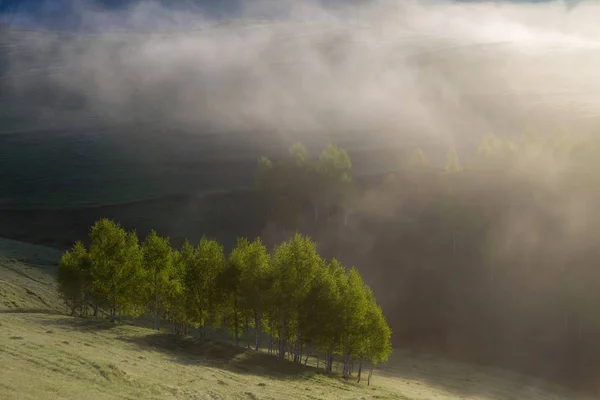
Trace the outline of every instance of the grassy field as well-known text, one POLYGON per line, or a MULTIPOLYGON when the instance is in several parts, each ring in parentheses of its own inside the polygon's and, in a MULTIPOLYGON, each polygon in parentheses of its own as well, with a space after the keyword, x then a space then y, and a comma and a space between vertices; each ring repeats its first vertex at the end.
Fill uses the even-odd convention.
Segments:
POLYGON ((0 399, 114 399, 375 399, 383 399, 560 400, 589 400, 593 399, 542 381, 505 371, 452 362, 434 357, 397 351, 388 364, 376 370, 372 386, 345 381, 338 376, 325 376, 310 363, 307 367, 279 361, 270 356, 220 342, 202 342, 194 338, 176 339, 166 332, 156 332, 144 327, 127 325, 113 325, 102 319, 84 319, 56 314, 63 308, 56 293, 53 278, 59 253, 54 250, 0 239, 0 365, 2 369, 0 384, 0 399))
POLYGON ((0 312, 31 310, 58 311, 64 309, 57 295, 54 277, 58 260, 60 256, 60 252, 46 247, 33 245, 5 239, 0 239, 0 312))

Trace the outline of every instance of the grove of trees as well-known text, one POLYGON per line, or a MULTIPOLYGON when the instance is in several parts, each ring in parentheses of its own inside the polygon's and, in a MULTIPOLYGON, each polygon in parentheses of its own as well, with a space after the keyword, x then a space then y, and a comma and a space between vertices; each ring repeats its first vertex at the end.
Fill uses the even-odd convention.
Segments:
POLYGON ((335 259, 328 261, 318 254, 315 243, 307 236, 296 233, 269 252, 260 239, 250 240, 241 237, 228 256, 218 242, 203 237, 195 247, 187 241, 178 248, 173 248, 169 239, 151 231, 140 244, 136 231, 127 231, 113 221, 102 218, 91 227, 88 248, 80 241, 64 253, 59 265, 57 277, 60 293, 70 314, 83 316, 107 314, 113 323, 122 316, 151 318, 153 329, 159 329, 161 324, 168 323, 176 335, 190 334, 189 328, 197 328, 197 334, 210 337, 218 327, 228 332, 238 345, 242 339, 246 346, 258 351, 262 347, 282 359, 289 357, 293 362, 306 364, 310 356, 317 358, 317 368, 323 356, 323 369, 331 373, 335 356, 343 360, 343 376, 349 378, 353 364, 358 366, 357 381, 361 380, 362 363, 370 365, 369 384, 373 365, 386 361, 391 351, 391 331, 374 296, 355 268, 347 268, 335 259))

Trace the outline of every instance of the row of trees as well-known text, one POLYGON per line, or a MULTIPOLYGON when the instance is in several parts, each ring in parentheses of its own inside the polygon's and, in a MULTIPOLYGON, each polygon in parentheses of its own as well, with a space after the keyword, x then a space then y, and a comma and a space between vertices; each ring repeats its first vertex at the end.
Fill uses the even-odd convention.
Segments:
POLYGON ((179 249, 173 249, 169 240, 153 231, 139 244, 136 232, 128 232, 112 220, 102 219, 91 226, 89 250, 80 241, 62 256, 58 271, 59 290, 71 314, 78 313, 86 317, 92 309, 94 316, 106 310, 113 322, 120 315, 136 316, 151 315, 154 329, 158 329, 161 322, 168 320, 177 334, 186 334, 189 327, 199 327, 201 335, 210 335, 216 327, 224 328, 239 345, 241 337, 247 340, 252 330, 255 334, 254 349, 258 351, 264 334, 269 338, 269 352, 283 359, 286 355, 299 364, 304 356, 305 365, 309 356, 325 356, 324 370, 331 373, 334 356, 343 357, 345 378, 349 376, 354 362, 358 362, 358 382, 364 361, 372 365, 386 361, 391 352, 390 329, 372 293, 355 268, 348 269, 335 259, 328 262, 317 253, 315 243, 308 237, 297 234, 274 248, 270 255, 261 240, 240 239, 227 258, 218 242, 203 237, 196 247, 186 241, 179 249))
POLYGON ((297 143, 290 147, 288 156, 276 162, 264 157, 259 160, 256 175, 257 190, 260 195, 260 206, 267 209, 268 216, 277 221, 280 227, 293 230, 298 228, 299 222, 298 218, 303 215, 303 210, 310 208, 312 212, 314 221, 319 221, 323 215, 327 215, 333 206, 345 206, 356 193, 352 173, 352 164, 347 151, 331 143, 324 148, 317 159, 311 159, 307 150, 302 144, 297 143))

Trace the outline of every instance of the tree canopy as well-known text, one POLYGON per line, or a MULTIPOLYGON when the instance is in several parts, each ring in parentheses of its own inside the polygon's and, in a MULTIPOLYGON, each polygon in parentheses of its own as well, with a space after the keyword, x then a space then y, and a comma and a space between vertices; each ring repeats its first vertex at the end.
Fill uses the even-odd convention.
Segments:
POLYGON ((225 257, 222 245, 203 236, 196 247, 185 241, 179 249, 173 249, 169 239, 151 231, 140 245, 136 232, 127 232, 119 224, 103 218, 91 227, 89 250, 79 241, 63 255, 58 272, 59 290, 71 314, 91 306, 115 321, 117 316, 137 317, 143 315, 152 316, 153 328, 158 329, 160 321, 169 321, 177 334, 185 334, 190 327, 199 329, 200 335, 207 336, 220 327, 231 333, 237 345, 242 336, 249 348, 248 336, 252 329, 255 334, 254 350, 259 351, 261 344, 260 337, 266 335, 278 345, 269 349, 283 359, 288 355, 295 363, 301 363, 303 351, 307 356, 326 354, 325 370, 330 373, 334 354, 344 358, 344 376, 349 377, 352 361, 375 364, 385 361, 391 352, 391 331, 374 297, 355 268, 348 269, 336 260, 328 262, 317 253, 316 245, 311 238, 298 233, 276 246, 270 255, 260 239, 239 238, 229 256, 225 257))

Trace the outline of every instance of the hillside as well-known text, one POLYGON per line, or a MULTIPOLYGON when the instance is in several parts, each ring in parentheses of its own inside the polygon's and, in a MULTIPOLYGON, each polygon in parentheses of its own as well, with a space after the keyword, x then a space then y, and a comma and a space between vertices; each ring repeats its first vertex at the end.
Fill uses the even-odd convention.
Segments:
POLYGON ((437 399, 524 400, 549 399, 589 400, 593 399, 541 381, 501 370, 451 362, 439 358, 397 351, 388 364, 376 370, 372 386, 344 381, 337 376, 329 377, 314 368, 314 359, 306 367, 279 361, 263 353, 248 352, 223 342, 203 342, 190 338, 174 341, 165 330, 159 333, 140 326, 112 325, 105 320, 75 318, 52 314, 62 307, 54 291, 53 275, 58 253, 50 249, 2 239, 0 243, 0 363, 3 369, 0 399, 35 399, 49 395, 53 398, 79 399, 83 398, 214 399, 437 399))
POLYGON ((56 312, 63 309, 62 305, 56 291, 56 286, 54 278, 57 262, 61 255, 58 251, 45 247, 32 245, 5 239, 0 239, 0 313, 20 311, 35 311, 42 310, 46 312, 56 312))

